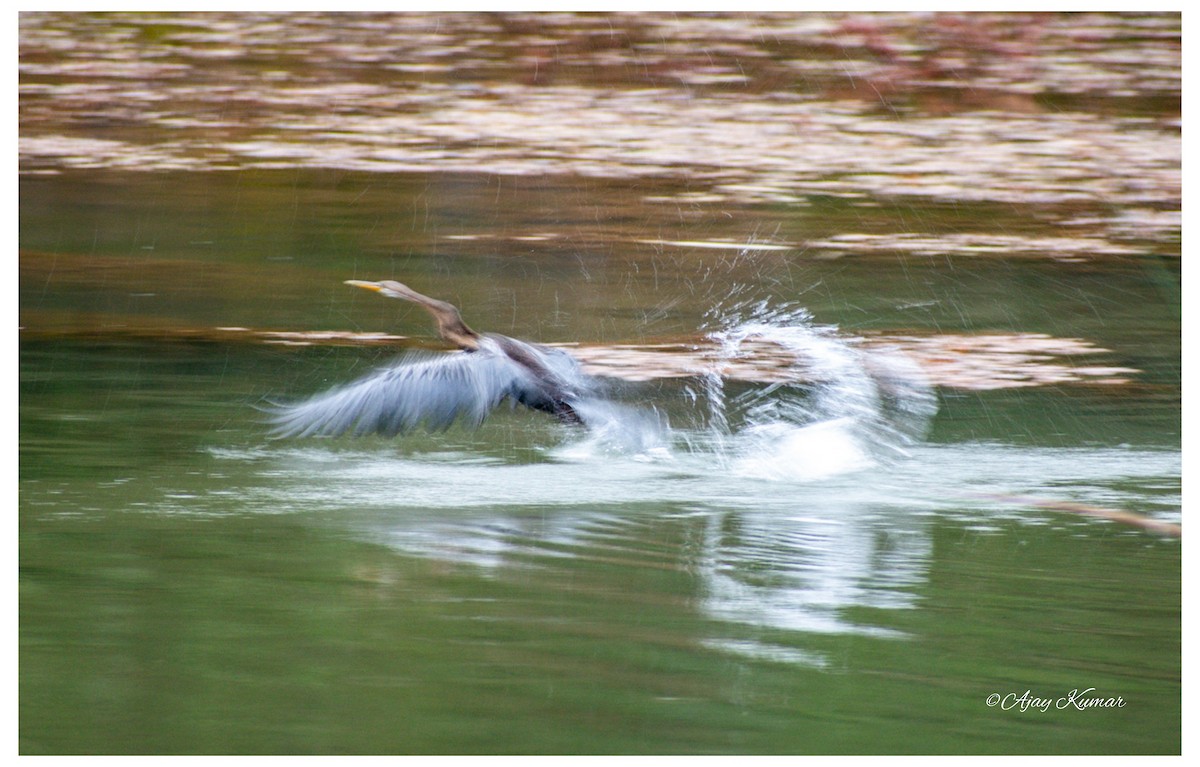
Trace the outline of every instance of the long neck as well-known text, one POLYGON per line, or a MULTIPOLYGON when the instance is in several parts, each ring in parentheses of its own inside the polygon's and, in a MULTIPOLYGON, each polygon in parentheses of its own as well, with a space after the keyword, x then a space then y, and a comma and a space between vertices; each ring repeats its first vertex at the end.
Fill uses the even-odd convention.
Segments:
POLYGON ((393 283, 387 285, 394 292, 399 293, 409 300, 422 306, 434 317, 440 337, 464 350, 478 350, 480 335, 464 323, 457 308, 452 304, 423 295, 400 283, 393 283))
POLYGON ((468 326, 463 321, 457 308, 445 302, 436 301, 422 304, 434 317, 436 322, 438 331, 442 338, 466 350, 478 350, 480 335, 468 326))

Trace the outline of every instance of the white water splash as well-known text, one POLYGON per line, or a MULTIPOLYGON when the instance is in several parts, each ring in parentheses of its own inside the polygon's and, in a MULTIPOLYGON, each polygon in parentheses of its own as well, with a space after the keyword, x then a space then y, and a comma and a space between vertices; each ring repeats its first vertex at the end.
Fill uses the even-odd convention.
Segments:
POLYGON ((937 408, 932 387, 916 365, 898 351, 861 347, 856 338, 844 336, 833 327, 816 324, 803 308, 777 309, 761 304, 752 308, 749 320, 737 317, 709 335, 719 348, 713 371, 702 379, 702 389, 693 397, 707 401, 709 421, 701 430, 679 436, 690 452, 713 452, 732 473, 741 477, 795 481, 811 481, 870 468, 906 454, 906 448, 922 437, 937 408), (779 381, 766 386, 751 387, 731 397, 722 371, 765 346, 778 347, 778 359, 788 360, 779 381))

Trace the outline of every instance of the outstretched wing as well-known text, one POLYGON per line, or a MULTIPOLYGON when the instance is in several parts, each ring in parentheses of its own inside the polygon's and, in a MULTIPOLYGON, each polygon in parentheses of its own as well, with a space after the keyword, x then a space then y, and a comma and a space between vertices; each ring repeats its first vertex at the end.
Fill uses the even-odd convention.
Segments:
POLYGON ((489 412, 506 397, 517 398, 523 387, 526 373, 509 359, 497 354, 482 351, 429 355, 410 355, 396 365, 379 370, 357 381, 297 403, 279 406, 269 411, 277 436, 335 436, 352 430, 356 436, 372 433, 394 436, 422 425, 431 430, 444 429, 460 418, 474 427, 482 422, 489 412))

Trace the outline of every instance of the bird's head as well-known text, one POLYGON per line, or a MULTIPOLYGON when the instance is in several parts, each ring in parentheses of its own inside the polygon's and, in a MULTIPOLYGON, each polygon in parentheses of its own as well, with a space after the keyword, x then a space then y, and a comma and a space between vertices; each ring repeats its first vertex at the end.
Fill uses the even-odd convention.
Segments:
POLYGON ((464 349, 473 350, 478 348, 479 335, 464 323, 457 308, 451 304, 424 295, 399 282, 388 280, 373 282, 347 279, 346 284, 374 291, 385 296, 414 302, 425 308, 435 319, 440 335, 445 339, 464 349))
POLYGON ((402 283, 389 280, 375 282, 356 280, 346 280, 345 284, 377 292, 384 296, 421 303, 432 300, 418 293, 402 283))

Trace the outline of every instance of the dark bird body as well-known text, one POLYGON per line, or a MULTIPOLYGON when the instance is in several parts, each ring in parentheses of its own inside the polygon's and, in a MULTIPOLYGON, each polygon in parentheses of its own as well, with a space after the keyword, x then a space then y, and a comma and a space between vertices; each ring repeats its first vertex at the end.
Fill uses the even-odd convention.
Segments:
POLYGON ((334 436, 350 431, 357 435, 373 433, 394 436, 422 425, 429 429, 443 429, 460 419, 469 425, 479 425, 494 408, 506 399, 553 415, 565 423, 584 423, 578 410, 593 386, 574 358, 563 351, 495 334, 480 334, 468 327, 455 306, 423 295, 396 281, 366 282, 354 280, 350 284, 421 305, 434 317, 440 337, 459 347, 460 351, 440 354, 414 354, 347 385, 294 404, 278 406, 271 412, 278 436, 334 436))

